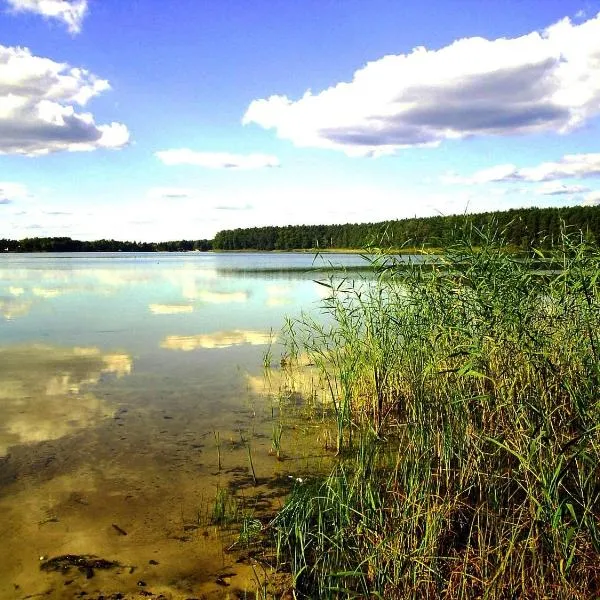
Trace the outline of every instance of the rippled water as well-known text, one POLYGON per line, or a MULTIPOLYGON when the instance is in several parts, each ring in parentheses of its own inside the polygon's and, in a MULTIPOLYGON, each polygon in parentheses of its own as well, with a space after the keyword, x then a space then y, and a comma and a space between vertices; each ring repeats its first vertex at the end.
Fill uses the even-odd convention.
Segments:
MULTIPOLYGON (((138 597, 140 590, 167 598, 224 597, 234 589, 251 591, 255 578, 250 564, 238 563, 225 550, 230 541, 205 519, 218 489, 229 488, 234 495, 254 498, 260 511, 280 501, 287 475, 315 468, 322 459, 304 428, 289 427, 282 441, 287 460, 280 462, 269 454, 273 410, 261 393, 263 354, 288 315, 315 309, 324 289, 312 280, 324 276, 302 271, 314 265, 310 254, 114 254, 78 254, 0 255, 0 538, 0 598, 28 598, 38 594, 51 598, 92 597, 109 594, 138 597), (39 569, 46 559, 68 554, 94 555, 123 565, 107 571, 78 569, 50 572, 39 569), (246 440, 251 445, 259 486, 249 481, 246 440), (215 433, 220 437, 222 468, 218 468, 215 433)), ((364 264, 358 255, 329 255, 326 261, 349 266, 364 264)))

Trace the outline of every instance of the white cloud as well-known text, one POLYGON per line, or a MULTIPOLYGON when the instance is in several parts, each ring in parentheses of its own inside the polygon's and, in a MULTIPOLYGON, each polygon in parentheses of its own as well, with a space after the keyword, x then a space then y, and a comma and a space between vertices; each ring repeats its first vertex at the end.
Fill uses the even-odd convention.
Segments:
POLYGON ((587 187, 579 185, 569 185, 556 181, 549 181, 540 186, 537 190, 538 194, 547 196, 570 195, 578 194, 591 191, 587 187))
POLYGON ((198 152, 186 148, 182 149, 173 149, 156 152, 155 155, 166 165, 190 165, 199 166, 212 169, 256 169, 280 166, 279 160, 275 157, 270 155, 258 154, 241 155, 228 153, 214 152, 198 152))
POLYGON ((75 34, 80 32, 82 23, 87 11, 87 0, 7 0, 9 6, 18 12, 28 12, 37 14, 49 19, 56 19, 62 22, 67 26, 70 33, 75 34))
POLYGON ((502 164, 480 170, 468 177, 461 176, 454 173, 450 173, 442 177, 442 182, 450 184, 476 184, 503 181, 513 180, 515 174, 517 170, 517 166, 510 164, 502 164))
POLYGON ((25 186, 21 184, 12 182, 0 182, 0 205, 5 205, 12 204, 17 199, 27 197, 28 193, 25 186))
POLYGON ((598 191, 589 192, 584 199, 583 205, 586 206, 599 206, 600 204, 600 190, 596 190, 598 191))
POLYGON ((254 209, 252 204, 246 203, 240 204, 231 203, 227 204, 214 205, 213 209, 221 211, 245 211, 254 209))
POLYGON ((153 187, 148 190, 147 197, 152 200, 171 200, 192 199, 196 197, 197 193, 193 190, 187 188, 169 187, 153 187))
POLYGON ((41 155, 59 151, 88 151, 100 148, 121 148, 129 142, 129 133, 125 125, 116 123, 97 125, 92 114, 88 112, 78 112, 74 105, 84 106, 89 100, 110 88, 109 82, 99 78, 85 69, 78 68, 46 58, 32 55, 28 48, 8 47, 0 45, 0 154, 41 155))
POLYGON ((342 82, 315 94, 309 90, 296 102, 283 95, 253 100, 243 118, 243 124, 255 123, 266 129, 274 129, 280 138, 290 140, 298 146, 331 148, 345 151, 349 155, 387 154, 404 147, 438 144, 445 140, 477 135, 507 135, 543 132, 568 132, 600 112, 600 13, 594 18, 576 25, 567 18, 542 31, 515 38, 489 40, 478 37, 461 39, 439 50, 416 48, 410 54, 390 55, 369 63, 355 73, 352 82, 342 82))
POLYGON ((206 190, 178 187, 152 187, 147 190, 146 195, 147 199, 154 202, 158 206, 170 201, 179 202, 178 207, 193 205, 201 205, 206 209, 211 209, 217 211, 246 211, 250 210, 254 207, 247 202, 234 198, 229 198, 224 202, 207 202, 215 199, 215 192, 208 194, 206 190))
POLYGON ((510 181, 545 182, 553 181, 564 178, 575 178, 579 179, 589 177, 600 176, 600 153, 591 153, 589 154, 582 154, 566 155, 557 161, 542 163, 534 167, 520 168, 512 164, 499 165, 478 171, 469 177, 450 176, 445 178, 446 182, 471 184, 510 181))

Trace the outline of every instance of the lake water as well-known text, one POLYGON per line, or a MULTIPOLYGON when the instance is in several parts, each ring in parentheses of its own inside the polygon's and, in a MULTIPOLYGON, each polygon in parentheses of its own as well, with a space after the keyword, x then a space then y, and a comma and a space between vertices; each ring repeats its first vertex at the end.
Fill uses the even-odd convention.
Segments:
MULTIPOLYGON (((311 254, 115 253, 0 255, 0 570, 0 598, 140 597, 140 590, 148 597, 181 598, 225 598, 256 589, 256 566, 249 560, 238 562, 239 554, 226 552, 233 539, 209 523, 216 496, 225 489, 258 515, 279 505, 290 477, 309 473, 327 460, 310 427, 286 423, 281 444, 285 461, 273 457, 271 436, 277 415, 272 396, 264 394, 263 357, 286 318, 307 309, 316 313, 325 289, 313 281, 327 276, 304 271, 314 266, 311 254), (64 555, 92 555, 121 564, 118 568, 41 570, 47 560, 64 555), (258 483, 253 482, 248 459, 249 447, 258 483)), ((359 256, 335 254, 316 260, 350 267, 365 264, 359 256)), ((275 360, 280 350, 273 344, 275 360)))

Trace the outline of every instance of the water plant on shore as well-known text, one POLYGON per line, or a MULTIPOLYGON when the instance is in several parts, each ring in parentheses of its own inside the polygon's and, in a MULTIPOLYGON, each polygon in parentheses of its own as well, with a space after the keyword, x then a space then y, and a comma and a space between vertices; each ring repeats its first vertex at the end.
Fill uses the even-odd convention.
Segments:
POLYGON ((305 316, 287 328, 293 355, 304 351, 321 371, 329 393, 336 423, 339 460, 329 475, 296 486, 272 525, 281 563, 291 569, 298 597, 319 598, 374 597, 385 598, 547 598, 572 599, 597 597, 600 593, 600 252, 580 235, 564 233, 548 259, 537 250, 525 258, 507 254, 501 235, 472 230, 443 254, 433 267, 396 270, 394 258, 384 255, 373 261, 374 278, 360 282, 330 283, 324 307, 332 319, 324 324, 305 316), (546 262, 544 272, 539 271, 540 258, 546 262))

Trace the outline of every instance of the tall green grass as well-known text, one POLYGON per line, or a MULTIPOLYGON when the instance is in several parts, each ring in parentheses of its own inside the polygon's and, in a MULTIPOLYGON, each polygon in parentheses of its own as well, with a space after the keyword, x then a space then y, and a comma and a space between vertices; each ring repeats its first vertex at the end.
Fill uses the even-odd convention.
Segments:
POLYGON ((321 598, 369 597, 392 598, 591 598, 600 596, 600 313, 599 294, 600 252, 577 234, 565 234, 549 256, 533 250, 527 257, 508 254, 500 235, 472 230, 428 267, 398 268, 394 258, 383 254, 372 263, 373 277, 359 282, 327 283, 330 293, 323 306, 330 318, 327 324, 305 317, 287 326, 290 356, 305 352, 320 369, 330 395, 339 458, 330 475, 296 487, 273 523, 280 561, 292 571, 298 597, 321 598))

